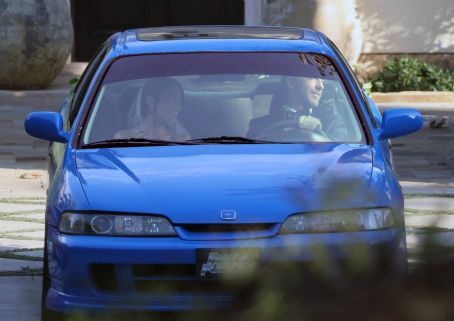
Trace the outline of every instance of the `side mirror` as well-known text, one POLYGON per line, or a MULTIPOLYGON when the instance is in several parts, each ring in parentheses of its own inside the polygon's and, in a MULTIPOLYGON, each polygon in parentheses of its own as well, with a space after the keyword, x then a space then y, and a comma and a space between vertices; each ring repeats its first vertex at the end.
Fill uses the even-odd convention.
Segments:
POLYGON ((423 120, 422 116, 420 112, 414 109, 404 108, 399 109, 395 109, 387 110, 383 113, 381 129, 380 139, 386 139, 398 137, 410 134, 417 131, 421 128, 423 124, 423 120))
POLYGON ((63 120, 61 114, 56 112, 33 112, 28 115, 25 120, 24 125, 25 130, 28 135, 41 139, 53 142, 67 143, 69 139, 69 134, 63 130, 63 120))

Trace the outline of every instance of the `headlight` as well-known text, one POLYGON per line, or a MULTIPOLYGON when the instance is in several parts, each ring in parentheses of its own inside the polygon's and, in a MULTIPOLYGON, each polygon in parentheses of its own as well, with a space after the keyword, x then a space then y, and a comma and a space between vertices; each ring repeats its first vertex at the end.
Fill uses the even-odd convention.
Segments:
POLYGON ((391 210, 387 208, 376 208, 374 209, 344 210, 310 213, 293 215, 287 218, 281 228, 280 233, 306 233, 329 232, 356 231, 376 230, 394 227, 394 219, 391 210))
POLYGON ((104 235, 123 236, 173 236, 177 234, 168 219, 162 217, 154 216, 124 215, 93 214, 71 213, 64 213, 61 218, 59 224, 59 231, 63 233, 72 234, 104 235))

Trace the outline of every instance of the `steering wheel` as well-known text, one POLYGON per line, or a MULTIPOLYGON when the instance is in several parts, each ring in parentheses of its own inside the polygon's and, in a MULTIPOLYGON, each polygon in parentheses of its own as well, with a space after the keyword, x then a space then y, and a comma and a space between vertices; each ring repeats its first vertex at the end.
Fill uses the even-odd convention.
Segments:
POLYGON ((256 138, 261 140, 265 140, 287 142, 303 141, 304 142, 327 142, 331 141, 324 131, 317 127, 314 131, 304 128, 300 128, 296 120, 281 120, 264 129, 256 138))

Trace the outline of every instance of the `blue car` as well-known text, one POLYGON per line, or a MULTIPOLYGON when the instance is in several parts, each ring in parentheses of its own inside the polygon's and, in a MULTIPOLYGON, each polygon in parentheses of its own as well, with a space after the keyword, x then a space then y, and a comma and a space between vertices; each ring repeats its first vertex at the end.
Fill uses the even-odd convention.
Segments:
POLYGON ((259 273, 262 266, 289 263, 313 265, 335 275, 351 262, 369 261, 364 266, 379 266, 400 274, 406 267, 406 249, 402 191, 392 164, 389 139, 419 130, 423 124, 420 113, 411 109, 386 110, 382 115, 372 101, 362 90, 348 64, 335 46, 325 35, 310 29, 273 27, 217 26, 188 26, 129 30, 110 36, 89 64, 76 87, 63 103, 60 112, 33 112, 25 119, 25 129, 28 134, 51 142, 49 171, 50 179, 47 202, 42 306, 44 319, 54 319, 76 311, 175 311, 227 306, 232 299, 231 293, 218 284, 224 280, 245 279, 259 273), (328 264, 312 264, 322 256, 328 264), (352 257, 352 253, 362 253, 361 261, 352 257))

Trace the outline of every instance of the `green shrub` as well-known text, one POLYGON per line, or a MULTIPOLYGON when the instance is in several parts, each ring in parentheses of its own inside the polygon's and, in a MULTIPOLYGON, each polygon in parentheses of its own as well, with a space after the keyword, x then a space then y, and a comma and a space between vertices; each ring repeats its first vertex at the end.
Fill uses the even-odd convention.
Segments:
POLYGON ((372 90, 373 86, 371 82, 367 82, 365 83, 361 83, 362 88, 367 95, 371 96, 372 92, 372 90))
POLYGON ((394 58, 388 61, 381 72, 378 73, 369 80, 372 84, 374 91, 385 92, 407 91, 411 90, 430 91, 454 91, 454 73, 431 64, 424 62, 418 59, 405 56, 394 58))

